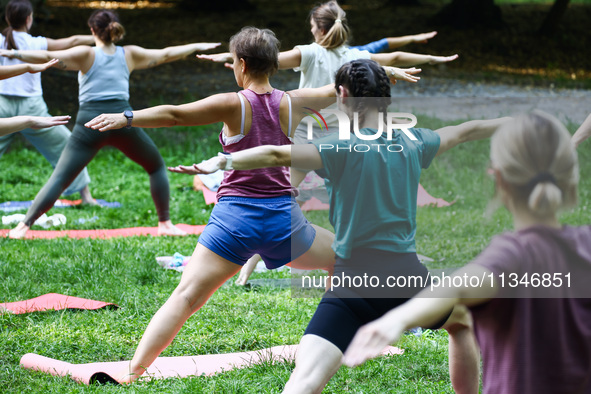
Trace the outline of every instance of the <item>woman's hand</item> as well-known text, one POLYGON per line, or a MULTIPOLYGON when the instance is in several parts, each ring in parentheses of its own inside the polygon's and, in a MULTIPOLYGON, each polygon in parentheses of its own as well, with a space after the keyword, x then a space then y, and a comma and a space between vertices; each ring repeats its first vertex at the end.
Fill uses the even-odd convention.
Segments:
POLYGON ((53 66, 57 64, 60 61, 57 59, 53 59, 48 62, 41 64, 30 64, 29 67, 29 73, 36 73, 44 71, 53 66))
POLYGON ((431 56, 431 58, 429 62, 429 64, 433 65, 438 64, 450 62, 457 59, 460 56, 457 54, 450 56, 431 56))
POLYGON ((66 125, 71 118, 68 114, 64 116, 45 117, 31 116, 29 118, 30 122, 31 122, 29 127, 35 129, 40 129, 52 127, 60 125, 66 125))
POLYGON ((101 114, 85 124, 85 127, 93 129, 102 132, 110 130, 120 129, 127 126, 127 118, 121 113, 117 114, 101 114))
POLYGON ((0 56, 2 56, 10 59, 14 59, 16 54, 19 52, 13 49, 12 50, 4 49, 0 49, 0 56))
POLYGON ((409 82, 415 83, 419 81, 420 77, 414 75, 421 72, 423 70, 414 67, 410 68, 403 69, 397 67, 385 66, 384 68, 392 84, 394 84, 399 80, 403 80, 409 82))
POLYGON ((437 31, 431 31, 433 32, 417 34, 413 36, 412 37, 412 41, 416 43, 427 43, 429 39, 433 38, 436 34, 437 36, 437 31))
POLYGON ((232 53, 227 52, 226 53, 212 54, 198 54, 195 56, 199 59, 209 60, 215 62, 220 63, 224 63, 225 68, 232 68, 233 66, 233 58, 231 54, 232 53))
POLYGON ((399 324, 392 324, 387 318, 383 317, 363 326, 359 329, 343 356, 343 364, 352 367, 359 365, 367 360, 375 357, 381 354, 385 347, 397 341, 403 333, 405 329, 399 324))
POLYGON ((192 175, 203 174, 210 174, 215 172, 222 168, 222 166, 225 166, 225 161, 223 164, 222 161, 226 158, 216 156, 209 159, 198 164, 194 164, 190 166, 184 166, 180 165, 175 167, 168 167, 168 171, 179 173, 192 175))

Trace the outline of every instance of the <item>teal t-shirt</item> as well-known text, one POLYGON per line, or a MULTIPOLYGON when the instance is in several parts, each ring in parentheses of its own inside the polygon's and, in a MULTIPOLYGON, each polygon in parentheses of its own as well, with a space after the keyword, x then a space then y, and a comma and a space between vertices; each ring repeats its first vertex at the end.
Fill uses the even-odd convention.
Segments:
MULTIPOLYGON (((375 140, 363 140, 351 133, 351 140, 339 140, 338 133, 313 141, 322 158, 323 168, 316 171, 325 181, 330 200, 329 219, 335 230, 335 240, 333 245, 336 255, 342 258, 349 258, 353 248, 370 248, 400 253, 415 252, 416 214, 418 188, 421 170, 428 167, 439 149, 440 139, 438 134, 429 129, 413 128, 408 130, 418 139, 412 140, 402 132, 395 132, 391 140, 387 140, 385 134, 375 140)), ((361 129, 360 134, 373 135, 377 131, 373 129, 361 129)))

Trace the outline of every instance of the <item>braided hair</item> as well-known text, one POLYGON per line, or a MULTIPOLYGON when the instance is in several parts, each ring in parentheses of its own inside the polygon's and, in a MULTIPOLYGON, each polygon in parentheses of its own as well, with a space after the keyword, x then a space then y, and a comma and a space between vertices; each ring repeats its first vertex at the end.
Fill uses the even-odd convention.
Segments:
POLYGON ((366 59, 357 59, 349 62, 343 65, 337 72, 335 79, 335 88, 338 90, 340 86, 346 87, 353 97, 360 98, 374 98, 371 100, 354 99, 351 109, 359 114, 359 125, 363 124, 368 107, 377 107, 378 111, 386 116, 387 109, 391 101, 391 89, 390 80, 382 67, 372 60, 366 59))

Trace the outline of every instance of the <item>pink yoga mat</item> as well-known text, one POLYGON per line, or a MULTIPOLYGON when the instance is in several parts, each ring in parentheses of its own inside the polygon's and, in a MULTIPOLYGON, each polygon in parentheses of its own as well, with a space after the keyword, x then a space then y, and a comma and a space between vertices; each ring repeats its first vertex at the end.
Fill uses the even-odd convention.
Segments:
POLYGON ((329 210, 330 206, 329 204, 324 203, 315 197, 313 197, 308 200, 301 206, 301 210, 303 211, 318 210, 329 210))
MULTIPOLYGON (((158 235, 158 231, 157 227, 136 227, 132 228, 108 229, 82 230, 65 230, 57 231, 35 230, 29 230, 26 235, 25 239, 50 239, 62 237, 79 238, 104 238, 139 236, 145 236, 149 235, 156 236, 158 235)), ((176 226, 189 234, 200 234, 206 226, 204 225, 197 225, 177 224, 176 226)), ((0 236, 5 237, 9 231, 8 229, 0 230, 0 236)))
MULTIPOLYGON (((147 370, 145 377, 150 378, 161 379, 174 377, 181 378, 192 376, 207 376, 237 368, 242 368, 267 361, 277 362, 290 361, 294 360, 298 345, 285 345, 254 351, 236 353, 173 357, 158 357, 147 370)), ((112 362, 103 362, 83 364, 73 364, 31 353, 27 353, 21 358, 20 365, 25 368, 40 371, 58 376, 69 376, 74 380, 86 384, 90 384, 95 382, 104 383, 108 382, 116 383, 112 376, 128 367, 128 361, 112 362)), ((403 354, 403 350, 395 347, 387 347, 382 354, 387 355, 403 354)))
POLYGON ((22 314, 26 313, 50 310, 75 309, 82 309, 93 310, 103 308, 109 306, 116 308, 118 307, 117 305, 110 303, 69 296, 55 293, 50 293, 32 299, 21 301, 5 303, 0 303, 0 313, 5 309, 15 314, 22 314))

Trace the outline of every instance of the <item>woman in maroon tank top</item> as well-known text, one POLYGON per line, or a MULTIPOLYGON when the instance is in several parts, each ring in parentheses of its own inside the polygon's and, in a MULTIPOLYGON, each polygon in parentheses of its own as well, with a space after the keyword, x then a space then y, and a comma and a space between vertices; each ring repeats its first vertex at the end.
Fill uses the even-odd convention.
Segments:
MULTIPOLYGON (((172 341, 186 320, 199 309, 222 284, 236 274, 244 263, 255 253, 261 254, 268 268, 276 268, 291 262, 292 267, 304 269, 331 269, 334 264, 334 252, 330 249, 335 234, 307 222, 293 197, 287 169, 281 168, 247 171, 232 171, 230 162, 218 194, 219 200, 177 287, 168 300, 153 317, 140 342, 129 367, 113 378, 125 384, 136 380, 154 360, 172 341)), ((269 77, 278 67, 279 42, 271 31, 249 27, 243 29, 231 39, 230 48, 234 58, 234 72, 237 84, 245 90, 239 93, 217 94, 199 101, 179 106, 165 105, 133 112, 132 125, 139 127, 164 127, 178 125, 200 125, 223 122, 224 126, 219 138, 225 152, 233 152, 259 145, 284 145, 290 143, 288 136, 304 115, 291 110, 291 98, 326 98, 330 102, 336 93, 332 84, 323 88, 295 90, 287 93, 276 90, 269 84, 269 77)), ((86 126, 103 131, 125 127, 128 121, 124 114, 103 114, 88 122, 86 126)))

